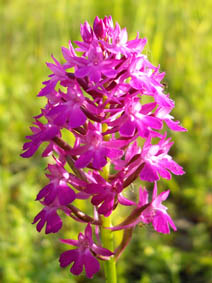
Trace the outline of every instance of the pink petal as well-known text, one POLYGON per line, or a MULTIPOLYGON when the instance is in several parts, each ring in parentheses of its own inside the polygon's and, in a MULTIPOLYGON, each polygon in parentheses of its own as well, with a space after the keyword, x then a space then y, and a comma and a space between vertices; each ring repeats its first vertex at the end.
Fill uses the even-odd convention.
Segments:
POLYGON ((79 106, 74 106, 72 110, 71 109, 71 114, 69 124, 71 128, 76 128, 84 124, 87 118, 80 108, 79 106))
POLYGON ((124 136, 129 137, 133 136, 135 132, 136 126, 135 122, 133 122, 129 120, 130 121, 128 121, 121 126, 120 130, 119 130, 121 135, 124 136))
POLYGON ((98 170, 99 169, 105 166, 107 162, 106 157, 106 155, 108 151, 106 148, 101 148, 103 149, 94 151, 93 162, 92 164, 94 168, 98 170))
POLYGON ((85 268, 86 274, 88 278, 92 278, 94 274, 98 272, 100 268, 100 265, 97 259, 93 256, 89 250, 86 250, 85 256, 83 257, 83 261, 85 268))
POLYGON ((94 243, 92 246, 92 252, 93 250, 96 254, 104 256, 111 256, 114 254, 109 250, 100 246, 98 246, 94 243))
POLYGON ((121 194, 119 194, 118 197, 118 202, 123 205, 128 206, 135 205, 135 203, 133 201, 129 200, 126 198, 121 194))
POLYGON ((78 249, 72 249, 74 250, 69 250, 64 252, 60 255, 59 262, 60 262, 60 266, 64 268, 65 267, 72 263, 73 261, 77 261, 76 260, 79 255, 78 249))
POLYGON ((75 72, 75 76, 78 78, 82 78, 88 75, 89 71, 89 69, 86 65, 85 67, 82 67, 76 70, 75 72))
POLYGON ((93 242, 92 239, 92 229, 90 224, 88 224, 85 229, 85 235, 89 240, 93 242))
POLYGON ((59 189, 58 194, 59 201, 61 205, 67 205, 75 200, 76 196, 75 193, 70 187, 66 186, 61 186, 57 189, 59 189))
POLYGON ((62 221, 59 216, 58 216, 56 211, 54 211, 50 213, 47 218, 46 230, 45 231, 46 234, 51 233, 55 233, 59 231, 62 227, 62 221))
POLYGON ((153 182, 159 180, 159 177, 156 170, 155 169, 153 165, 152 167, 149 163, 145 163, 145 164, 140 173, 140 176, 141 180, 147 181, 149 182, 153 182))
POLYGON ((75 257, 75 261, 70 270, 74 275, 79 275, 83 270, 83 253, 82 255, 79 251, 78 254, 76 258, 75 257))
POLYGON ((78 247, 79 245, 78 240, 68 239, 60 239, 60 242, 71 245, 76 246, 78 247))
POLYGON ((83 168, 87 166, 90 162, 93 157, 93 151, 88 151, 84 153, 78 158, 79 159, 75 162, 75 166, 78 168, 83 168))
POLYGON ((145 116, 142 120, 146 125, 147 126, 148 126, 154 129, 161 129, 163 125, 162 123, 163 122, 158 119, 158 118, 150 116, 145 116))

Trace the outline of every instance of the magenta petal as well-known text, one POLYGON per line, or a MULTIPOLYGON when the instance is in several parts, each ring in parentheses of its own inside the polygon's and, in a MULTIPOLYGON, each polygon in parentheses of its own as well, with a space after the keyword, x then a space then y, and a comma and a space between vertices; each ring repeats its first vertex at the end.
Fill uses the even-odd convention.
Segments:
POLYGON ((72 55, 69 49, 68 49, 64 47, 60 48, 62 49, 63 56, 66 61, 69 62, 71 61, 71 55, 72 55))
POLYGON ((185 128, 181 126, 179 121, 173 121, 170 119, 165 119, 165 121, 167 125, 171 130, 176 131, 187 131, 187 129, 185 129, 185 128))
POLYGON ((37 221, 38 223, 36 227, 36 228, 39 233, 42 229, 45 223, 46 219, 46 213, 45 208, 41 211, 39 211, 41 212, 37 214, 39 215, 36 215, 32 223, 33 224, 35 224, 37 221))
POLYGON ((155 99, 157 103, 161 106, 166 107, 170 107, 172 108, 174 104, 173 100, 170 99, 166 94, 162 93, 158 93, 155 95, 155 99))
POLYGON ((170 226, 171 226, 174 231, 177 231, 177 229, 173 221, 169 215, 167 213, 167 221, 168 221, 170 226))
POLYGON ((68 112, 64 111, 65 112, 62 112, 56 116, 56 118, 54 120, 54 124, 61 127, 64 126, 68 118, 68 112))
POLYGON ((76 246, 78 247, 79 245, 78 240, 68 239, 60 239, 60 242, 71 245, 76 246))
POLYGON ((140 187, 139 190, 139 206, 143 206, 148 203, 148 191, 144 188, 143 190, 142 187, 140 187))
POLYGON ((92 71, 91 69, 90 76, 90 80, 96 83, 98 83, 100 81, 101 77, 101 72, 97 70, 93 69, 92 71))
POLYGON ((40 144, 35 144, 37 145, 33 144, 27 149, 29 150, 27 150, 23 153, 20 155, 24 158, 28 158, 32 156, 37 150, 39 148, 40 144))
POLYGON ((47 205, 51 204, 53 202, 57 195, 57 189, 53 186, 52 188, 47 195, 44 200, 44 204, 47 205))
POLYGON ((79 253, 78 249, 72 249, 74 250, 69 250, 64 252, 60 255, 59 262, 60 262, 60 266, 64 268, 65 267, 72 263, 74 260, 75 262, 77 258, 79 253))
POLYGON ((108 195, 105 199, 101 206, 98 208, 98 212, 99 214, 103 214, 105 217, 109 216, 112 212, 114 204, 114 197, 112 195, 108 195))
POLYGON ((64 74, 64 70, 60 68, 54 64, 53 63, 49 63, 47 62, 46 64, 51 71, 56 75, 59 76, 63 76, 64 74))
POLYGON ((53 150, 53 143, 49 143, 47 147, 45 149, 42 154, 42 157, 46 157, 50 155, 50 154, 53 150))
POLYGON ((100 266, 98 260, 93 256, 89 250, 86 250, 85 257, 84 255, 83 260, 85 267, 86 274, 88 278, 92 278, 94 274, 98 272, 100 268, 100 266))
POLYGON ((121 135, 124 136, 129 137, 133 136, 135 132, 136 126, 135 122, 133 122, 129 120, 129 121, 126 122, 121 126, 120 131, 119 129, 121 135))
POLYGON ((41 89, 38 95, 39 96, 43 96, 47 95, 54 90, 55 87, 58 81, 57 79, 52 79, 50 80, 49 80, 47 85, 43 88, 41 89))
POLYGON ((126 198, 121 194, 119 194, 118 197, 118 202, 123 205, 128 206, 135 205, 135 203, 133 201, 129 200, 126 198))
POLYGON ((80 200, 87 199, 91 196, 85 192, 78 192, 80 193, 76 193, 76 199, 82 199, 80 200))
POLYGON ((109 250, 100 246, 97 246, 94 242, 92 246, 92 252, 93 250, 96 254, 104 256, 112 256, 113 254, 114 253, 109 250))
POLYGON ((177 164, 174 160, 162 159, 160 163, 173 173, 176 175, 182 175, 186 172, 184 172, 182 167, 177 164))
POLYGON ((58 216, 56 211, 54 211, 50 213, 49 214, 47 217, 47 221, 45 233, 47 234, 50 233, 55 233, 59 231, 62 227, 62 221, 59 216, 58 216))
POLYGON ((152 167, 149 163, 145 163, 144 167, 143 168, 140 173, 140 176, 141 180, 147 181, 149 182, 153 182, 159 180, 159 177, 156 170, 155 170, 153 166, 152 167))
POLYGON ((94 152, 93 162, 92 164, 95 169, 99 169, 105 166, 107 162, 105 155, 106 157, 108 150, 109 149, 103 148, 100 149, 95 151, 94 152))
POLYGON ((167 222, 164 218, 159 215, 156 215, 154 218, 152 223, 155 230, 156 231, 160 233, 162 233, 166 234, 170 233, 170 230, 167 222))
POLYGON ((150 127, 154 129, 161 129, 163 125, 161 121, 157 118, 155 117, 147 116, 142 119, 142 120, 145 124, 145 125, 150 127))
POLYGON ((70 154, 73 155, 80 155, 88 151, 89 147, 89 145, 84 145, 82 146, 76 147, 70 150, 70 154))
POLYGON ((71 111, 71 115, 69 124, 71 128, 76 128, 84 124, 86 120, 87 119, 85 115, 82 111, 79 106, 74 106, 72 110, 71 111))
POLYGON ((40 191, 37 195, 36 200, 39 200, 45 197, 49 192, 52 188, 53 187, 53 183, 52 185, 51 183, 47 185, 42 189, 40 191))
POLYGON ((81 78, 87 76, 89 72, 89 68, 87 66, 85 67, 80 68, 75 71, 75 75, 77 78, 81 78))
MULTIPOLYGON (((31 146, 32 142, 26 142, 25 144, 24 142, 23 149, 24 150, 26 150, 31 146)), ((30 136, 29 138, 31 139, 30 136)))
POLYGON ((96 184, 88 184, 85 190, 85 192, 89 194, 94 194, 99 193, 104 189, 100 186, 102 185, 96 184))
POLYGON ((113 69, 106 69, 102 70, 102 72, 106 77, 113 78, 117 75, 117 71, 113 69))
POLYGON ((166 234, 170 233, 170 231, 169 224, 170 224, 174 231, 176 228, 174 224, 169 215, 166 214, 158 210, 157 210, 156 214, 153 220, 153 224, 152 222, 154 228, 157 232, 166 234))
POLYGON ((88 151, 84 153, 80 155, 80 156, 76 162, 75 161, 75 166, 78 168, 83 168, 87 166, 90 162, 93 156, 93 152, 92 151, 88 151))
POLYGON ((99 194, 92 197, 91 203, 94 205, 98 205, 105 200, 106 194, 104 193, 101 194, 100 192, 99 194))
POLYGON ((112 140, 108 142, 103 142, 105 147, 108 148, 113 149, 117 148, 119 149, 125 146, 129 143, 129 140, 121 140, 115 139, 117 140, 112 140))
POLYGON ((74 264, 73 264, 71 269, 69 270, 75 275, 79 275, 83 270, 83 257, 84 255, 79 252, 78 251, 78 255, 75 260, 74 264))
POLYGON ((156 102, 153 102, 149 103, 142 105, 141 113, 144 114, 148 114, 150 112, 156 107, 157 103, 156 102))
POLYGON ((140 80, 135 77, 132 77, 132 78, 129 84, 134 88, 138 90, 142 90, 144 86, 144 83, 140 80))
POLYGON ((74 191, 71 188, 67 186, 60 186, 59 189, 58 193, 59 201, 61 205, 67 205, 75 200, 76 196, 74 191))
POLYGON ((36 228, 38 232, 40 232, 45 224, 45 219, 43 218, 42 220, 41 218, 36 227, 36 228))
POLYGON ((60 104, 54 107, 48 112, 48 116, 59 115, 63 114, 64 111, 67 110, 67 106, 63 104, 60 104))
POLYGON ((140 147, 139 149, 138 145, 136 141, 134 143, 130 144, 127 150, 125 158, 127 159, 125 160, 130 160, 132 157, 140 152, 140 147))
POLYGON ((88 222, 88 224, 85 229, 85 235, 89 240, 92 244, 93 243, 92 236, 92 229, 90 224, 88 222))
POLYGON ((123 150, 115 149, 110 149, 107 155, 110 159, 117 159, 122 157, 124 153, 124 151, 123 150))
POLYGON ((160 203, 166 200, 170 192, 170 190, 166 190, 168 191, 165 191, 159 194, 156 198, 156 202, 159 202, 160 203))
POLYGON ((51 126, 47 128, 43 134, 43 138, 41 139, 44 141, 48 141, 56 136, 59 132, 58 128, 55 126, 51 126))
POLYGON ((161 177, 166 179, 169 180, 171 179, 171 176, 170 172, 161 166, 160 165, 159 163, 159 167, 158 165, 157 170, 161 177))

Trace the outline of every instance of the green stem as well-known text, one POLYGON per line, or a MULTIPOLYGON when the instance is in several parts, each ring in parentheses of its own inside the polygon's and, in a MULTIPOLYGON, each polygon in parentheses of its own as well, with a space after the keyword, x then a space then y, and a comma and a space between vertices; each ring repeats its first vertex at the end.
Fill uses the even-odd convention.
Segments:
MULTIPOLYGON (((106 227, 111 227, 112 225, 112 213, 110 216, 106 217, 105 218, 102 214, 101 217, 100 215, 102 224, 101 231, 101 235, 102 243, 103 247, 109 249, 110 251, 114 251, 114 244, 113 233, 111 230, 103 228, 106 227)), ((108 260, 104 261, 104 268, 106 283, 117 283, 116 264, 116 262, 114 256, 108 260)), ((104 167, 102 172, 101 175, 106 179, 104 180, 108 180, 110 169, 110 164, 108 161, 108 164, 104 167)))
MULTIPOLYGON (((108 229, 104 229, 104 227, 110 227, 112 218, 111 215, 108 217, 101 216, 102 225, 101 230, 101 236, 103 247, 108 249, 112 251, 114 250, 113 236, 113 232, 112 231, 108 229)), ((105 261, 104 262, 104 268, 106 283, 117 283, 116 266, 115 258, 113 257, 110 258, 112 259, 105 261)))

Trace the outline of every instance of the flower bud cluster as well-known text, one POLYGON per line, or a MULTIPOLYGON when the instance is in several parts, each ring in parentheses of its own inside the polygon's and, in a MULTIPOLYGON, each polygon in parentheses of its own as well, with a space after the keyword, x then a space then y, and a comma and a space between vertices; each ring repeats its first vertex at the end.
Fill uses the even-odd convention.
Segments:
POLYGON ((107 260, 116 254, 95 243, 92 237, 92 225, 101 227, 101 215, 108 217, 119 206, 131 206, 130 213, 123 222, 109 229, 116 230, 133 228, 139 223, 147 224, 152 223, 154 230, 161 233, 170 233, 170 228, 177 230, 165 206, 161 204, 168 197, 169 191, 162 192, 157 196, 157 182, 160 178, 171 179, 171 173, 178 175, 184 174, 183 169, 172 158, 169 151, 173 143, 167 135, 160 133, 165 124, 172 131, 186 131, 170 114, 175 104, 165 92, 162 80, 165 74, 159 72, 159 66, 155 66, 149 62, 146 55, 142 52, 147 41, 145 38, 139 38, 139 33, 134 40, 128 40, 126 28, 121 29, 118 23, 114 25, 111 16, 100 19, 96 16, 92 28, 86 21, 80 28, 82 41, 75 41, 76 49, 69 41, 69 48, 62 47, 62 51, 65 62, 60 64, 52 55, 53 63, 46 63, 51 73, 38 95, 47 97, 47 103, 38 116, 34 117, 34 125, 31 129, 33 135, 25 137, 30 141, 24 143, 22 157, 28 158, 34 154, 42 143, 48 143, 41 157, 53 156, 54 164, 48 164, 48 175, 49 182, 38 194, 36 200, 40 202, 43 207, 41 211, 34 219, 39 233, 45 225, 45 233, 57 233, 62 227, 62 221, 57 211, 61 211, 76 221, 86 224, 85 232, 79 234, 78 240, 60 240, 64 243, 72 245, 78 248, 64 252, 59 259, 62 268, 72 263, 71 272, 76 275, 81 274, 84 265, 87 276, 90 278, 100 269, 98 260, 107 260), (154 184, 154 188, 151 201, 149 200, 148 191, 144 188, 140 188, 138 203, 126 198, 123 193, 128 190, 128 186, 137 178, 154 184), (94 208, 94 216, 89 216, 73 204, 76 199, 89 200, 94 208), (62 138, 64 130, 72 133, 75 139, 72 146, 62 138), (110 166, 111 170, 106 176, 104 172, 110 166))

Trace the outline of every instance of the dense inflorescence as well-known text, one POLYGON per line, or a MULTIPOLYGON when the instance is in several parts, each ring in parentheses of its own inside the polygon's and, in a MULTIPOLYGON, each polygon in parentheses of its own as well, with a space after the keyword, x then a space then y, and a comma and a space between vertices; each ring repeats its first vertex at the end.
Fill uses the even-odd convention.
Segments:
MULTIPOLYGON (((132 229, 139 223, 147 224, 152 223, 154 230, 161 233, 170 233, 170 228, 177 230, 163 203, 168 196, 169 190, 157 194, 157 182, 160 178, 171 179, 171 174, 182 175, 185 171, 169 156, 169 151, 173 143, 162 130, 165 123, 171 131, 186 131, 170 114, 174 106, 174 102, 164 90, 164 86, 161 82, 165 74, 159 72, 159 68, 151 64, 142 52, 146 42, 146 38, 139 38, 138 33, 134 40, 128 40, 126 28, 121 29, 117 22, 114 27, 111 16, 100 19, 96 17, 93 24, 93 28, 86 22, 80 27, 82 41, 75 41, 76 49, 69 41, 69 48, 61 47, 65 63, 61 64, 52 56, 54 63, 47 63, 48 68, 52 71, 38 95, 47 97, 47 105, 41 110, 41 114, 35 117, 34 125, 31 129, 32 135, 26 137, 29 141, 24 144, 22 157, 31 157, 43 142, 47 142, 47 146, 42 154, 43 158, 52 155, 55 164, 48 164, 48 175, 49 182, 38 194, 36 200, 40 202, 43 207, 41 211, 34 219, 33 223, 37 223, 37 229, 40 233, 45 225, 45 233, 57 233, 62 227, 62 221, 57 211, 62 211, 76 221, 87 224, 84 234, 80 233, 77 240, 60 240, 64 243, 72 245, 78 248, 64 252, 59 259, 62 268, 72 263, 71 272, 76 275, 81 274, 84 265, 87 276, 91 278, 100 268, 98 260, 108 260, 112 257, 119 255, 95 243, 92 237, 92 225, 103 229, 100 215, 107 217, 119 206, 130 206, 130 212, 123 222, 113 227, 105 227, 115 231, 121 229, 132 229), (141 187, 138 191, 139 198, 138 203, 126 198, 123 193, 128 190, 129 185, 139 177, 144 181, 151 182, 154 186, 151 201, 147 189, 141 187), (89 200, 94 208, 94 216, 89 216, 73 204, 75 199, 89 200), (75 139, 72 146, 65 141, 62 136, 64 129, 72 133, 75 139)), ((116 249, 118 254, 124 246, 116 249)))

